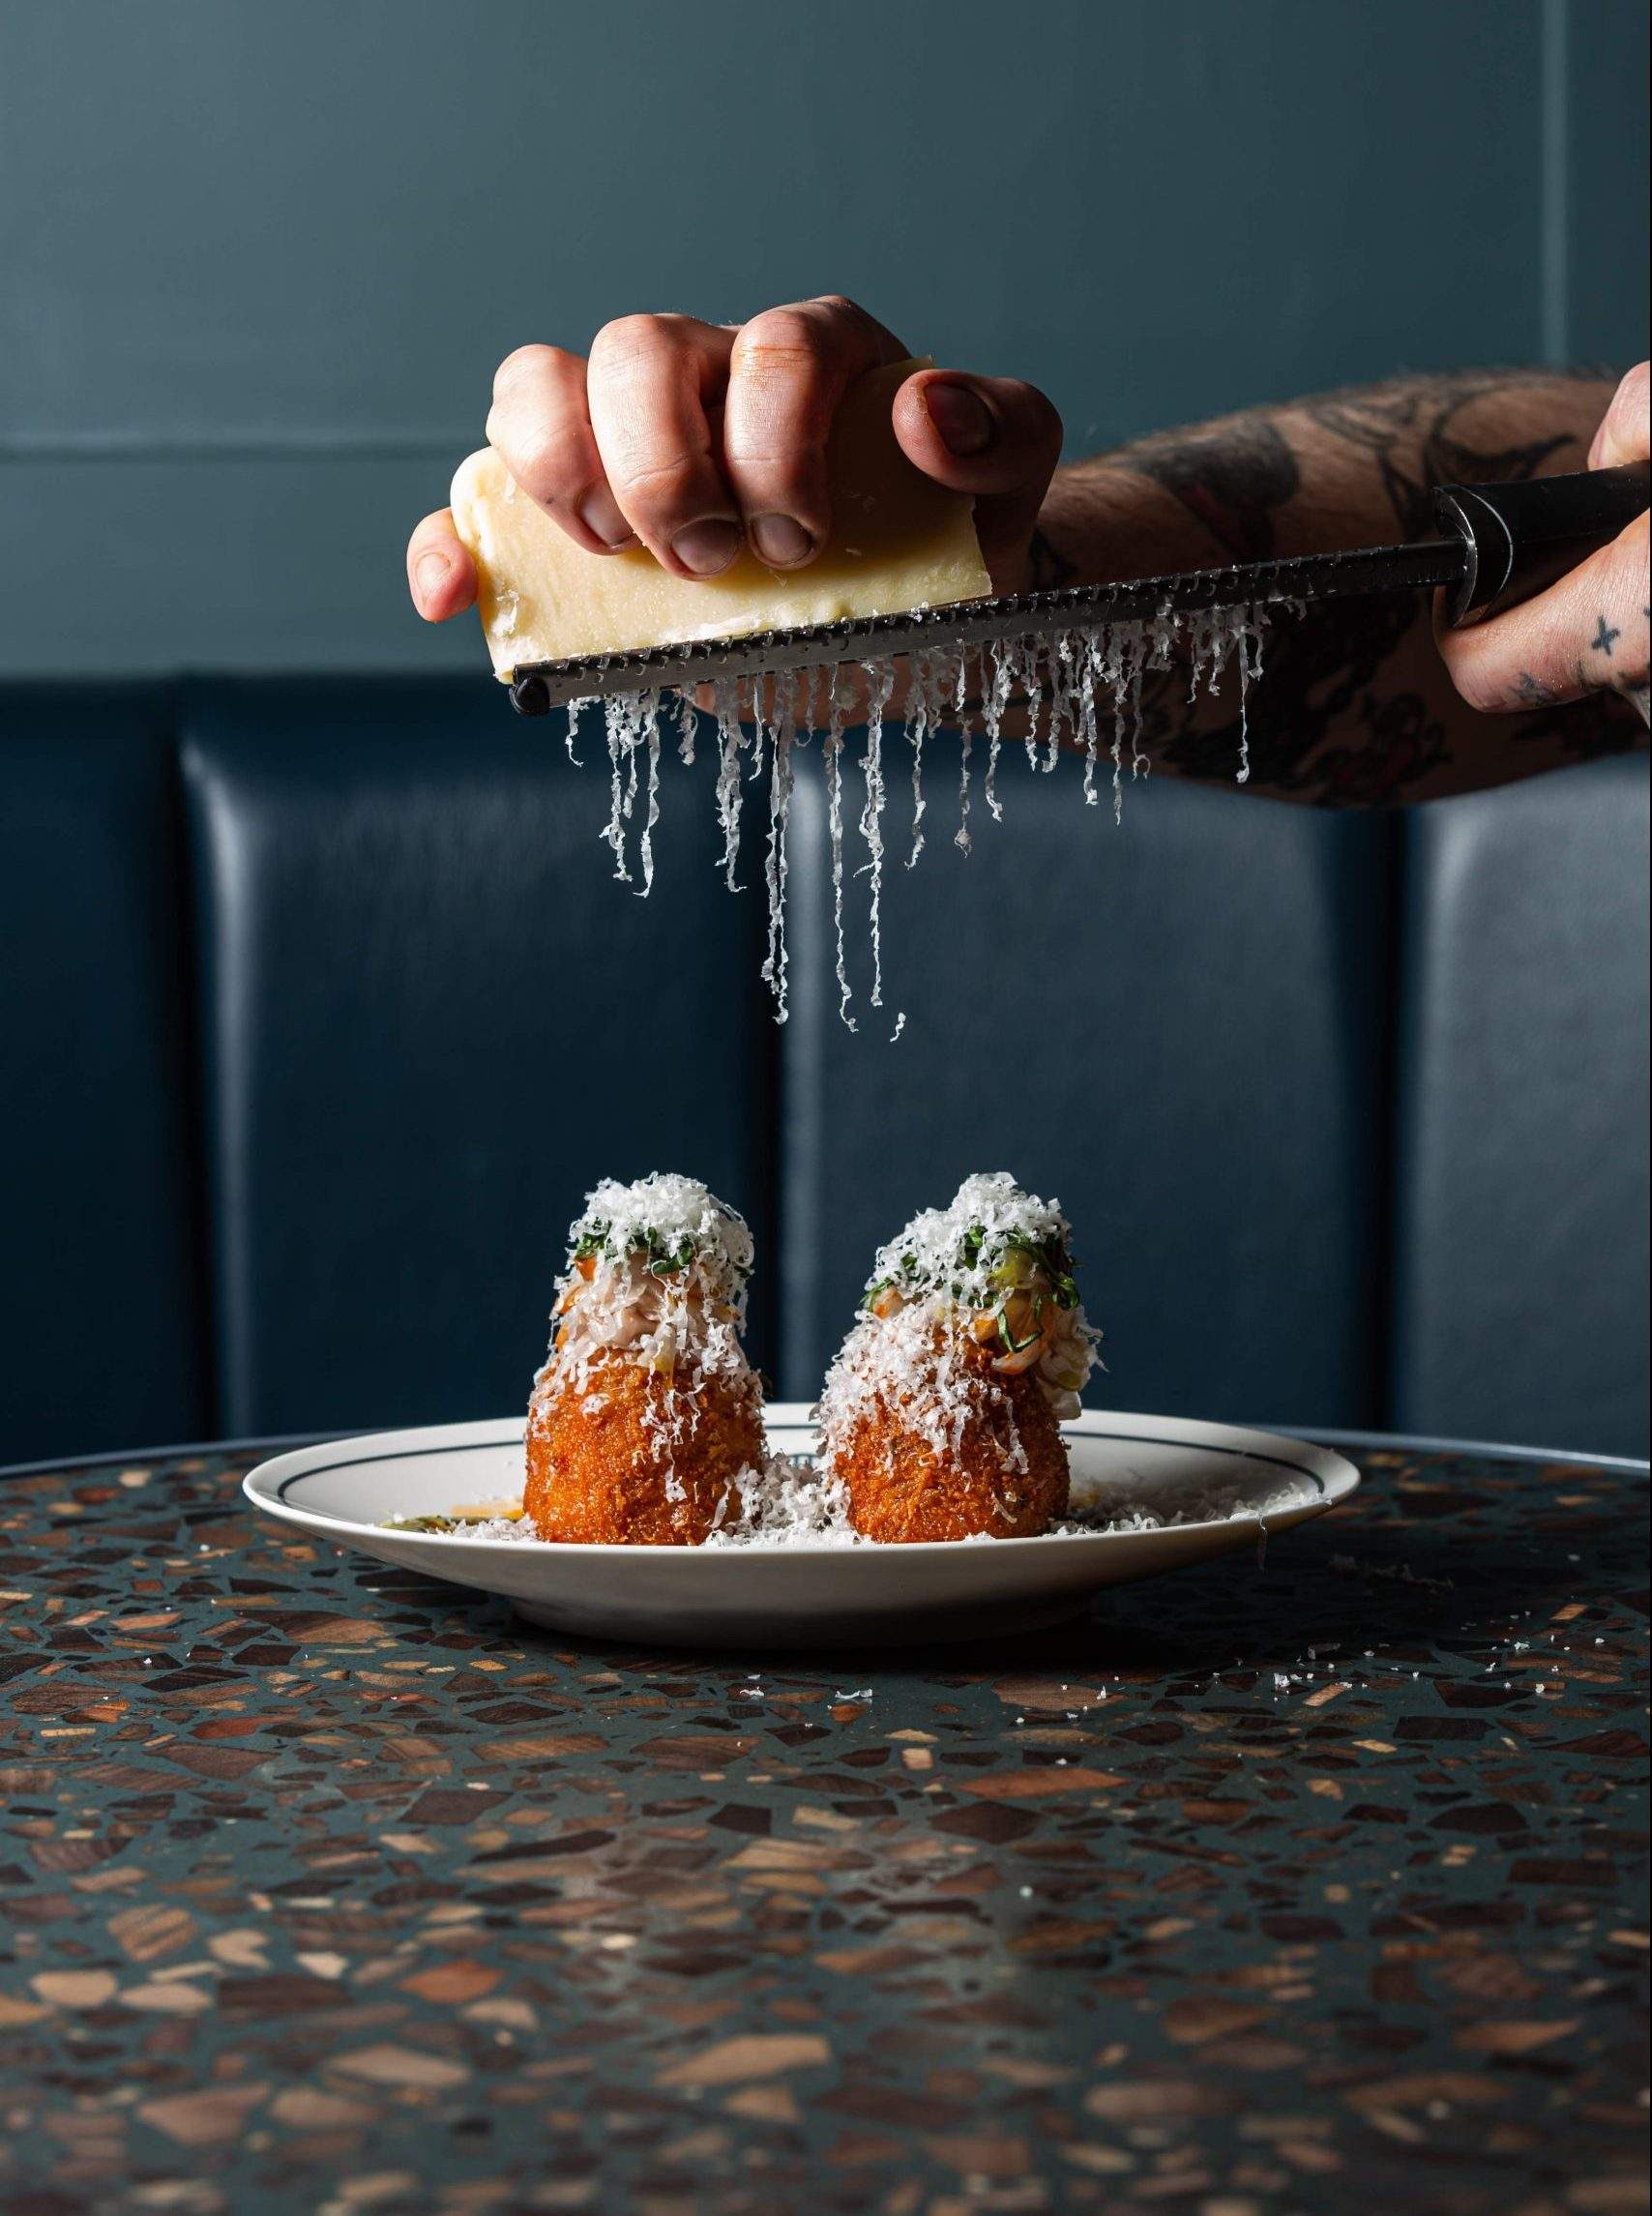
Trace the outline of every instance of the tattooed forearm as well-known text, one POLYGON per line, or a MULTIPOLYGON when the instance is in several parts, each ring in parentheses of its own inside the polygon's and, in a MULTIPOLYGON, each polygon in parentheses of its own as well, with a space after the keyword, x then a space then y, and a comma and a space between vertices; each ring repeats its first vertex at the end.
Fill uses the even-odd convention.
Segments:
MULTIPOLYGON (((1582 467, 1612 386, 1605 375, 1536 370, 1476 370, 1421 376, 1306 399, 1144 440, 1058 472, 1041 517, 1031 564, 1034 583, 1053 585, 1372 545, 1433 534, 1433 489, 1443 483, 1507 481, 1582 467)), ((1644 743, 1630 699, 1597 692, 1588 703, 1558 706, 1551 692, 1530 696, 1531 717, 1477 715, 1456 692, 1434 647, 1428 598, 1401 595, 1377 601, 1330 603, 1277 619, 1269 631, 1263 680, 1250 694, 1251 790, 1333 805, 1397 803, 1501 782, 1545 767, 1644 743)), ((1236 699, 1186 701, 1186 677, 1173 672, 1149 681, 1144 700, 1146 747, 1165 766, 1195 779, 1230 779, 1239 742, 1236 699)), ((1609 656, 1619 635, 1603 614, 1594 651, 1609 656)))
POLYGON ((1508 409, 1510 393, 1575 392, 1578 380, 1566 375, 1514 371, 1474 371, 1411 379, 1310 399, 1301 403, 1303 416, 1328 439, 1369 456, 1401 539, 1426 535, 1433 528, 1432 494, 1440 484, 1510 482, 1542 473, 1545 464, 1571 465, 1555 459, 1588 436, 1571 425, 1548 426, 1521 436, 1527 408, 1508 409))
MULTIPOLYGON (((1451 774, 1453 755, 1440 707, 1405 665, 1404 635, 1413 626, 1413 610, 1401 599, 1344 604, 1336 625, 1282 615, 1267 633, 1263 684, 1252 692, 1248 720, 1253 785, 1274 795, 1332 807, 1391 805, 1417 797, 1419 789, 1451 774)), ((1177 774, 1208 782, 1231 780, 1240 743, 1239 717, 1231 702, 1220 722, 1185 699, 1187 686, 1161 681, 1147 703, 1147 745, 1152 757, 1177 774)))
POLYGON ((1230 562, 1268 560, 1275 552, 1274 514, 1296 496, 1302 485, 1296 454, 1274 421, 1260 414, 1234 419, 1214 436, 1168 435, 1136 442, 1113 457, 1116 465, 1141 473, 1172 494, 1206 529, 1230 562))

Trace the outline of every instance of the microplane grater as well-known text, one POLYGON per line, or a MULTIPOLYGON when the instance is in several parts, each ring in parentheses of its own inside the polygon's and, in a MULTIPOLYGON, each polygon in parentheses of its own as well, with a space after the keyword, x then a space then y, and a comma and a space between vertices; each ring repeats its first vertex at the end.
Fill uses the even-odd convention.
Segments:
POLYGON ((510 693, 519 714, 538 717, 574 701, 666 688, 684 690, 729 680, 1004 642, 1052 638, 1070 633, 1219 608, 1254 609, 1393 592, 1446 588, 1454 594, 1449 615, 1454 626, 1479 621, 1533 596, 1628 526, 1652 498, 1652 465, 1641 463, 1496 486, 1450 486, 1435 490, 1436 521, 1447 535, 1412 544, 1294 556, 1106 583, 982 598, 933 607, 518 666, 510 693))

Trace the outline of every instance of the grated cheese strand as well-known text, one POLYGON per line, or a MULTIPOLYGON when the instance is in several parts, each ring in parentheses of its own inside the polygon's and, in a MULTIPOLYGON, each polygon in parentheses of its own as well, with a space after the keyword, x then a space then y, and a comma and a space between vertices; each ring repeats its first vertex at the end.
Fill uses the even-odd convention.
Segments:
POLYGON ((827 779, 829 838, 831 849, 837 980, 840 988, 840 1018, 850 1031, 859 1027, 848 1012, 852 995, 846 970, 843 902, 844 878, 842 791, 843 722, 846 704, 839 671, 832 670, 827 726, 823 742, 827 779))
POLYGON ((785 901, 788 868, 786 840, 791 799, 795 781, 792 763, 793 731, 789 706, 778 698, 773 733, 769 832, 765 873, 768 896, 768 951, 761 974, 775 995, 777 1023, 788 1020, 788 958, 785 929, 785 901))
POLYGON ((639 846, 642 879, 639 897, 648 897, 654 879, 653 833, 660 817, 660 786, 662 743, 660 725, 660 697, 657 691, 645 694, 641 718, 648 759, 646 812, 639 846))
POLYGON ((676 709, 679 732, 679 758, 685 766, 693 766, 698 725, 697 710, 689 693, 677 694, 676 709))
POLYGON ((714 710, 719 745, 719 773, 717 788, 717 807, 724 842, 722 866, 727 890, 738 891, 737 875, 741 803, 739 757, 742 736, 738 711, 738 687, 721 679, 714 685, 714 710))
POLYGON ((969 832, 971 734, 969 724, 968 650, 960 649, 958 654, 954 691, 955 713, 960 739, 959 826, 953 843, 967 854, 972 842, 969 832))
POLYGON ((883 716, 893 688, 894 671, 890 662, 884 660, 862 665, 870 689, 863 767, 866 797, 859 827, 870 856, 865 869, 870 877, 870 921, 873 972, 870 1000, 872 1007, 882 1006, 881 941, 881 899, 883 855, 882 817, 886 799, 882 761, 883 716))
POLYGON ((912 657, 905 725, 912 751, 911 778, 913 798, 912 842, 906 868, 914 868, 926 843, 921 827, 926 809, 922 785, 923 749, 933 716, 929 658, 918 653, 912 657))
MULTIPOLYGON (((1081 757, 1084 804, 1096 805, 1104 694, 1110 697, 1113 815, 1121 823, 1126 743, 1132 781, 1149 774, 1143 683, 1147 674, 1168 670, 1178 645, 1189 653, 1189 701, 1217 695, 1230 665, 1238 665, 1238 783, 1251 781, 1249 690, 1261 677, 1264 632, 1280 606, 1301 613, 1301 603, 1282 602, 1179 613, 1164 607, 1150 622, 1101 624, 1038 638, 1004 638, 972 647, 936 648, 910 656, 903 724, 911 749, 912 823, 908 869, 925 849, 924 752, 948 719, 959 734, 958 848, 969 853, 976 720, 988 745, 982 797, 995 822, 1003 818, 996 779, 1008 710, 1024 700, 1028 763, 1049 774, 1067 742, 1081 757)), ((791 756, 817 723, 823 729, 832 867, 835 960, 841 1019, 852 1030, 843 913, 843 753, 849 698, 841 667, 823 664, 790 677, 714 680, 710 687, 718 748, 716 807, 723 842, 719 867, 729 889, 737 892, 743 783, 768 771, 768 946, 762 973, 776 992, 777 1020, 786 1020, 788 958, 785 925, 788 824, 796 773, 791 756), (740 754, 748 748, 752 765, 743 778, 740 754)), ((565 744, 574 762, 580 714, 600 704, 610 771, 607 821, 600 836, 613 854, 615 878, 632 884, 627 827, 638 821, 636 863, 641 898, 654 884, 666 708, 662 692, 651 689, 568 703, 565 744)), ((860 834, 868 847, 872 1005, 881 1007, 886 715, 897 665, 882 656, 859 665, 869 697, 860 834)), ((676 745, 685 765, 694 760, 698 724, 693 701, 683 692, 675 697, 676 745)))

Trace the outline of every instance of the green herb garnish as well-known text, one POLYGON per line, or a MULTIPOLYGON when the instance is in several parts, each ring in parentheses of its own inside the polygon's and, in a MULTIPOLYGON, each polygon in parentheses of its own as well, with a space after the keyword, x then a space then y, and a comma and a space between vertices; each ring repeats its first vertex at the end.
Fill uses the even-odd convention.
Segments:
POLYGON ((1041 1295, 1035 1299, 1032 1327, 1027 1336, 1019 1341, 1016 1339, 1007 1315, 1007 1305, 1002 1303, 994 1313, 994 1318, 999 1334, 1008 1351, 1013 1354, 1025 1350, 1038 1342, 1042 1335, 1041 1320, 1045 1298, 1041 1295))
MULTIPOLYGON (((646 1227, 632 1236, 625 1252, 645 1256, 650 1273, 662 1277, 674 1275, 688 1267, 694 1257, 695 1242, 686 1236, 676 1249, 670 1248, 659 1232, 651 1227, 646 1227)), ((612 1251, 612 1225, 600 1220, 584 1231, 575 1245, 571 1259, 576 1263, 612 1251)))
MULTIPOLYGON (((1009 1276, 1012 1285, 1026 1281, 1013 1274, 1022 1257, 1048 1280, 1050 1297, 1064 1310, 1077 1307, 1080 1298, 1069 1254, 1060 1238, 1040 1242, 1012 1231, 989 1234, 985 1226, 973 1225, 959 1238, 955 1265, 960 1273, 945 1288, 953 1299, 964 1297, 963 1275, 978 1276, 985 1259, 990 1262, 989 1277, 998 1282, 1009 1276)), ((870 1283, 860 1305, 869 1310, 890 1288, 941 1289, 923 1284, 916 1256, 903 1253, 895 1272, 870 1283)))

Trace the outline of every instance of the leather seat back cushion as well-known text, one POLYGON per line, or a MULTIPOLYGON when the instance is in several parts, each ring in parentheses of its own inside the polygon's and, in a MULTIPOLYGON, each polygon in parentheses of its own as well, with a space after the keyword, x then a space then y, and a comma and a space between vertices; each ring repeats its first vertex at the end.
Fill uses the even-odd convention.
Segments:
POLYGON ((1099 1390, 1115 1407, 1356 1424, 1380 1416, 1387 819, 1324 815, 1157 780, 1128 790, 1122 828, 1109 805, 1084 807, 1077 761, 1034 773, 1019 749, 1005 753, 999 783, 1005 821, 987 820, 977 792, 968 856, 955 848, 956 794, 932 777, 927 850, 910 872, 899 833, 885 878, 885 1011, 868 1009, 864 878, 848 881, 857 1035, 839 1021, 819 782, 803 785, 793 870, 797 985, 784 1051, 782 1378, 805 1394, 848 1323, 875 1249, 920 1206, 946 1202, 967 1170, 1007 1168, 1033 1191, 1058 1195, 1074 1226, 1085 1304, 1106 1333, 1099 1390), (897 1046, 885 1045, 901 1006, 908 1019, 897 1046))
POLYGON ((187 889, 179 827, 170 698, 161 688, 25 686, 0 688, 0 1462, 199 1437, 213 1429, 196 1079, 186 941, 187 889))
POLYGON ((1396 1424, 1419 1431, 1643 1456, 1647 1452, 1648 991, 1648 775, 1644 759, 1611 760, 1422 812, 1406 824, 1403 986, 1397 1082, 1399 1130, 1390 1403, 1396 1424))
POLYGON ((975 802, 973 853, 955 851, 956 795, 932 752, 927 853, 908 873, 900 736, 889 734, 884 1009, 868 1008, 865 849, 850 831, 846 891, 856 1034, 839 1024, 819 749, 802 753, 791 847, 792 1019, 777 1031, 763 985, 762 793, 749 785, 742 896, 722 887, 711 760, 666 767, 650 901, 612 880, 605 759, 593 727, 574 768, 558 723, 519 724, 486 681, 325 679, 156 686, 0 688, 0 1118, 5 1143, 0 1462, 198 1436, 457 1419, 523 1405, 568 1223, 596 1178, 673 1167, 699 1175, 750 1216, 758 1246, 752 1348, 788 1397, 812 1396, 879 1242, 970 1169, 1003 1167, 1067 1205, 1110 1373, 1096 1387, 1113 1405, 1308 1424, 1383 1424, 1628 1453, 1646 1446, 1646 763, 1612 762, 1402 816, 1317 813, 1155 780, 1128 790, 1123 830, 1081 801, 1077 764, 1046 776, 1005 753, 1002 825, 975 802))
MULTIPOLYGON (((189 709, 183 752, 202 929, 202 1008, 223 1427, 232 1433, 485 1416, 525 1404, 570 1222, 601 1174, 630 1179, 658 1167, 694 1173, 749 1216, 766 1263, 754 1299, 772 1296, 770 1027, 758 998, 758 908, 715 882, 716 824, 703 779, 668 767, 652 897, 632 899, 597 836, 606 813, 606 760, 575 770, 554 726, 519 723, 490 684, 427 683, 213 686, 189 709)), ((752 1348, 769 1355, 771 1312, 758 1308, 752 1348)))

